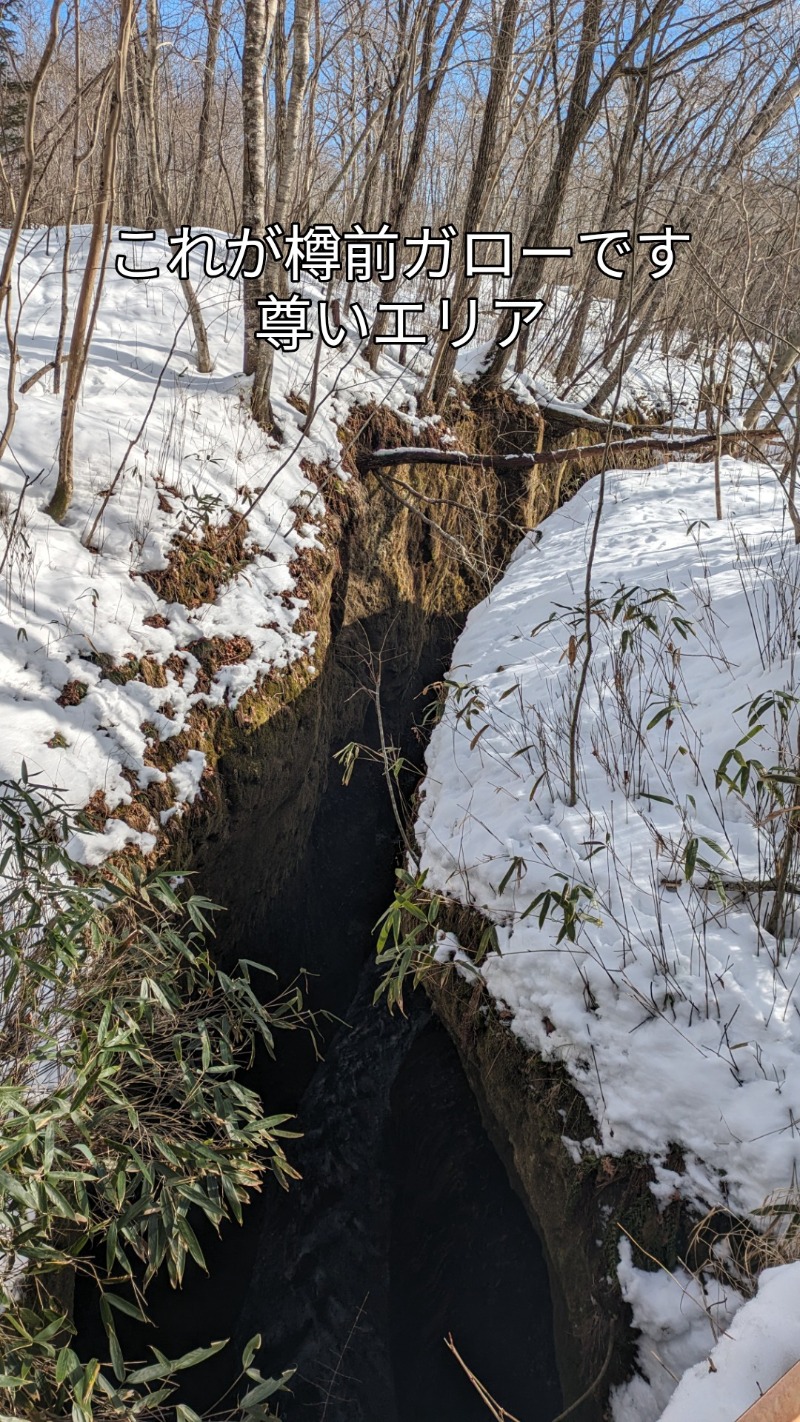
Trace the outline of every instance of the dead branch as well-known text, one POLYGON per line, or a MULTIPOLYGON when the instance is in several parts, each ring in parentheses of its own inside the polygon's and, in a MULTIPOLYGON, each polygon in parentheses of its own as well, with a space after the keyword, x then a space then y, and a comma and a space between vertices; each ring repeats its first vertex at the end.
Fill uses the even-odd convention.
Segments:
POLYGON ((55 369, 57 363, 55 360, 51 360, 37 370, 22 383, 19 388, 21 394, 26 394, 40 380, 51 371, 55 369))
MULTIPOLYGON (((606 453, 624 453, 647 449, 670 453, 685 452, 715 445, 718 435, 705 434, 682 437, 651 435, 588 445, 581 447, 562 448, 530 454, 484 454, 448 449, 425 447, 403 447, 373 451, 360 456, 358 462, 363 471, 418 463, 493 469, 499 475, 526 471, 538 465, 582 460, 606 453)), ((723 445, 756 438, 775 437, 775 429, 768 428, 750 432, 733 431, 722 435, 723 445)))

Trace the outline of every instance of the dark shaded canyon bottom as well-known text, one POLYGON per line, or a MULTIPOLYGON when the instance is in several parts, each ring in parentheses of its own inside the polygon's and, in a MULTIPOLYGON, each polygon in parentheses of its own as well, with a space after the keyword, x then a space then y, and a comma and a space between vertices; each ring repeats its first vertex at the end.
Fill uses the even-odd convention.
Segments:
MULTIPOLYGON (((208 1277, 191 1263, 179 1293, 157 1280, 148 1301, 159 1332, 126 1333, 127 1356, 143 1357, 152 1341, 169 1356, 229 1336, 233 1345, 210 1364, 185 1374, 181 1398, 203 1414, 220 1410, 218 1400, 231 1383, 244 1342, 257 1331, 265 1341, 257 1363, 267 1375, 295 1366, 291 1397, 280 1399, 280 1415, 288 1422, 482 1422, 490 1415, 443 1341, 447 1333, 484 1384, 520 1422, 550 1422, 562 1406, 555 1362, 547 1269, 539 1241, 484 1128, 453 1044, 417 991, 406 1019, 372 1003, 377 980, 372 928, 391 896, 398 843, 385 785, 377 766, 363 765, 345 788, 335 767, 316 805, 312 826, 288 880, 237 933, 235 894, 220 928, 221 948, 272 964, 286 983, 301 965, 310 970, 309 1001, 344 1021, 328 1025, 324 1061, 317 1063, 301 1034, 281 1034, 276 1064, 261 1062, 253 1076, 271 1110, 295 1110, 303 1139, 290 1143, 289 1155, 304 1177, 284 1193, 270 1177, 246 1213, 244 1227, 199 1231, 209 1266, 208 1277)), ((239 828, 239 847, 224 844, 200 885, 224 902, 226 879, 238 881, 240 903, 259 853, 276 853, 263 820, 239 828)), ((91 1293, 79 1284, 76 1312, 81 1353, 105 1352, 91 1293)), ((393 699, 408 727, 407 696, 393 699)), ((361 734, 372 739, 377 732, 368 713, 361 734)))
POLYGON ((338 1035, 303 1100, 300 1114, 306 1136, 295 1155, 305 1179, 279 1202, 262 1234, 244 1309, 245 1334, 261 1327, 270 1338, 264 1361, 274 1371, 290 1358, 298 1370, 286 1418, 345 1422, 485 1422, 488 1414, 443 1341, 451 1331, 459 1350, 493 1393, 524 1422, 548 1422, 559 1409, 546 1270, 537 1239, 487 1137, 452 1043, 418 998, 406 1022, 372 1005, 375 969, 367 969, 347 1017, 349 1028, 338 1035))

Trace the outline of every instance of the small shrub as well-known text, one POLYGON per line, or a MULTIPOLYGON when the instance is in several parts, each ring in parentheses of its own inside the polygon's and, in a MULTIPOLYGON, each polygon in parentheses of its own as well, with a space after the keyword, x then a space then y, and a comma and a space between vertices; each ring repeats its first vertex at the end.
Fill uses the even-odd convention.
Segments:
POLYGON ((63 707, 71 707, 80 703, 86 695, 89 689, 87 684, 79 680, 74 679, 67 681, 62 689, 61 693, 57 699, 57 704, 63 707))
MULTIPOLYGON (((120 1311, 146 1322, 147 1287, 161 1269, 179 1286, 188 1257, 205 1264, 191 1220, 198 1212, 217 1227, 228 1217, 241 1221, 243 1207, 267 1170, 285 1187, 296 1175, 285 1154, 288 1116, 267 1116, 257 1095, 238 1081, 238 1068, 251 1060, 257 1038, 273 1053, 276 1031, 308 1021, 299 992, 291 991, 264 1007, 254 991, 248 962, 229 975, 216 968, 206 947, 213 905, 196 894, 181 901, 166 873, 143 873, 135 863, 105 864, 87 871, 70 858, 67 846, 79 824, 53 793, 23 782, 0 784, 0 1302, 0 1412, 19 1418, 161 1417, 178 1373, 220 1350, 220 1341, 172 1361, 153 1346, 153 1362, 133 1368, 123 1356, 114 1323, 120 1311), (62 1303, 75 1270, 90 1274, 99 1292, 109 1358, 80 1362, 70 1343, 74 1328, 62 1303)), ((246 1350, 245 1373, 252 1383, 239 1411, 254 1422, 272 1416, 265 1402, 286 1380, 263 1379, 251 1365, 256 1347, 246 1350)), ((191 1422, 195 1414, 178 1405, 179 1422, 191 1422)))

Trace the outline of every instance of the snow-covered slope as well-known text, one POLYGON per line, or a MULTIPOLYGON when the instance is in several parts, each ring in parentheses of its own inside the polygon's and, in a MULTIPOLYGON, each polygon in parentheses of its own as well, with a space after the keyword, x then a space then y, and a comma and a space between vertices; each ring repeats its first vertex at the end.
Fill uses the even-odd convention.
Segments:
MULTIPOLYGON (((59 322, 63 232, 40 230, 23 235, 11 318, 18 327, 17 418, 0 476, 0 778, 19 778, 22 765, 81 807, 102 790, 109 811, 131 801, 131 775, 141 788, 165 773, 147 762, 148 739, 176 736, 196 702, 235 704, 263 672, 284 667, 309 651, 314 633, 296 630, 305 602, 295 591, 296 556, 316 542, 322 499, 302 466, 340 460, 336 429, 354 402, 380 398, 413 404, 413 376, 386 358, 381 376, 373 377, 349 340, 339 350, 322 352, 316 417, 308 439, 300 435, 303 418, 286 397, 308 395, 314 342, 276 358, 274 406, 285 436, 282 447, 267 439, 248 416, 241 370, 242 326, 239 290, 225 278, 198 282, 215 367, 211 375, 197 374, 186 313, 176 279, 164 270, 170 255, 162 236, 145 251, 162 268, 159 279, 133 282, 115 274, 114 259, 125 248, 114 241, 76 423, 74 503, 63 527, 43 513, 55 483, 61 397, 54 394, 51 372, 20 394, 20 387, 53 357, 59 322), (247 516, 244 567, 194 608, 161 596, 141 575, 166 566, 170 546, 180 532, 197 544, 207 527, 222 532, 247 516), (191 646, 215 638, 229 645, 209 683, 191 646), (146 667, 121 684, 103 673, 110 665, 131 669, 143 658, 146 667)), ((105 830, 72 849, 97 858, 130 841, 151 848, 158 824, 138 828, 110 817, 105 830)), ((203 754, 194 750, 170 772, 177 806, 195 796, 203 769, 203 754)), ((73 235, 70 292, 73 301, 80 281, 86 231, 73 235)), ((8 357, 5 340, 0 345, 0 389, 7 387, 8 357)))
MULTIPOLYGON (((799 959, 790 893, 781 944, 766 928, 774 896, 766 886, 779 875, 795 789, 789 780, 759 779, 758 766, 790 775, 797 762, 798 709, 795 701, 800 557, 786 528, 783 491, 768 468, 723 459, 723 521, 714 518, 713 467, 674 463, 654 471, 610 473, 593 577, 593 657, 579 720, 577 797, 569 804, 569 730, 583 654, 583 579, 599 483, 596 479, 542 525, 540 542, 524 539, 499 585, 471 615, 455 651, 447 707, 432 738, 417 829, 428 886, 477 908, 497 925, 499 948, 480 970, 491 995, 511 1016, 511 1027, 533 1051, 564 1063, 598 1123, 596 1140, 566 1143, 574 1153, 640 1151, 654 1163, 658 1201, 683 1193, 699 1211, 721 1203, 746 1216, 773 1191, 792 1187, 800 1161, 799 959), (667 1169, 666 1156, 673 1143, 684 1151, 685 1173, 667 1169)), ((673 1293, 673 1336, 687 1332, 684 1285, 640 1272, 622 1260, 626 1284, 659 1387, 617 1396, 617 1418, 650 1422, 674 1385, 667 1360, 651 1362, 671 1333, 662 1316, 649 1335, 643 1299, 654 1289, 673 1293)), ((682 1350, 682 1368, 706 1355, 710 1343, 706 1302, 692 1347, 682 1350)))

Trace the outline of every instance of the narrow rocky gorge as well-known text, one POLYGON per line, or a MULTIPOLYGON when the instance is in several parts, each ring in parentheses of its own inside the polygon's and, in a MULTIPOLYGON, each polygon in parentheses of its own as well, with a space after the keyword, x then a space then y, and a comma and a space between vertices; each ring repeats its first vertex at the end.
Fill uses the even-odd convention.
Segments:
MULTIPOLYGON (((249 1073, 272 1111, 293 1113, 300 1136, 289 1155, 303 1177, 284 1194, 270 1177, 239 1228, 200 1232, 210 1276, 190 1265, 181 1296, 157 1282, 149 1301, 162 1349, 171 1356, 219 1337, 263 1336, 262 1370, 298 1369, 281 1416, 364 1422, 480 1422, 486 1408, 443 1341, 450 1332, 469 1366, 521 1422, 549 1422, 598 1378, 597 1361, 621 1308, 610 1287, 601 1297, 602 1255, 595 1247, 596 1199, 569 1178, 569 1159, 556 1136, 543 1159, 529 1116, 543 1106, 522 1079, 474 1050, 477 1005, 440 983, 415 994, 407 1017, 375 1005, 374 926, 390 898, 402 846, 378 753, 390 743, 409 763, 398 784, 408 800, 423 762, 426 720, 468 609, 485 594, 523 530, 545 515, 562 486, 564 469, 501 476, 487 469, 397 468, 399 484, 358 470, 363 451, 412 441, 398 416, 358 410, 342 436, 349 481, 318 471, 329 509, 322 551, 310 555, 306 587, 317 636, 314 667, 270 686, 245 723, 219 729, 215 770, 202 807, 175 842, 199 889, 220 905, 217 950, 223 964, 243 957, 264 966, 263 997, 300 980, 318 1032, 280 1033, 273 1061, 262 1055, 249 1073), (348 742, 365 746, 348 785, 333 757, 348 742)), ((537 414, 505 398, 477 411, 464 407, 453 422, 460 444, 503 453, 532 452, 541 433, 537 414)), ((231 1384, 236 1369, 227 1353, 191 1372, 185 1400, 202 1411, 231 1384)), ((98 1334, 90 1300, 78 1289, 78 1322, 87 1347, 98 1334)), ((569 1415, 585 1422, 600 1416, 605 1370, 587 1400, 569 1415)))

